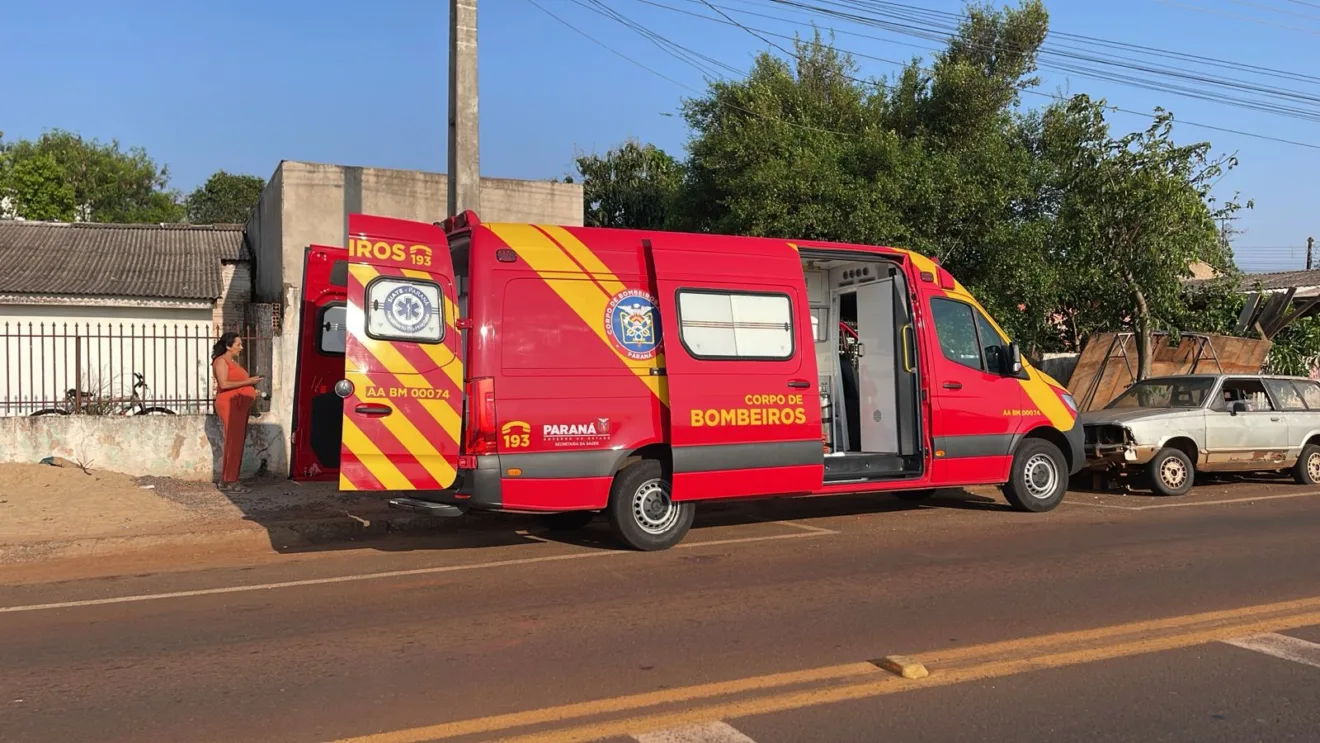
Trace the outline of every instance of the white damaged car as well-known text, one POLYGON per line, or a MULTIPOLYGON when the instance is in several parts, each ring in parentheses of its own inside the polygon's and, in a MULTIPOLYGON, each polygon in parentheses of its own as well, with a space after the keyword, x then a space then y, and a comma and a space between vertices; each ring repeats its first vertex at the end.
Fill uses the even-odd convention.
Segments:
POLYGON ((1320 384, 1312 379, 1265 375, 1182 375, 1148 379, 1134 384, 1102 410, 1087 412, 1079 417, 1084 427, 1087 470, 1136 475, 1146 486, 1163 495, 1183 495, 1191 489, 1197 472, 1289 472, 1299 484, 1320 485, 1320 384))

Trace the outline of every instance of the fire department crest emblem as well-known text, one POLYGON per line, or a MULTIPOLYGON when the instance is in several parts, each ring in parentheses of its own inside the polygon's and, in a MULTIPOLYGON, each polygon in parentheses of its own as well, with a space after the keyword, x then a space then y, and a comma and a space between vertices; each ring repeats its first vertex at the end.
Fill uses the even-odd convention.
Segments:
POLYGON ((618 351, 633 360, 648 360, 655 356, 660 345, 660 330, 658 313, 654 299, 646 292, 630 289, 615 294, 607 306, 605 321, 608 336, 618 351))

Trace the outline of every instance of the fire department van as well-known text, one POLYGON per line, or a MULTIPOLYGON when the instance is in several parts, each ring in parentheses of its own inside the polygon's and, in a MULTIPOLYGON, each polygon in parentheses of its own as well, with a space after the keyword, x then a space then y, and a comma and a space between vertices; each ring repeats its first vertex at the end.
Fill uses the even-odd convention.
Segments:
POLYGON ((977 301, 937 262, 903 249, 779 239, 518 224, 483 224, 469 211, 439 225, 353 214, 347 247, 310 247, 306 258, 293 459, 295 478, 338 479, 341 489, 392 492, 394 507, 443 515, 488 510, 545 514, 556 526, 575 529, 602 512, 622 541, 636 549, 664 549, 684 538, 700 501, 883 491, 917 500, 941 488, 995 483, 1019 511, 1053 510, 1085 459, 1075 403, 1063 387, 1030 365, 977 301))

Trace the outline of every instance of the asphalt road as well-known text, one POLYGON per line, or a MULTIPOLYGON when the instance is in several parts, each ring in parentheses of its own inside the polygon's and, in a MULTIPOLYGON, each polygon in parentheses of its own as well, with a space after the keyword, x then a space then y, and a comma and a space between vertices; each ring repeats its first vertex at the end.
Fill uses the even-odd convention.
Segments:
POLYGON ((707 509, 682 547, 651 555, 613 550, 602 524, 572 535, 515 532, 531 523, 490 521, 439 535, 326 552, 249 558, 179 554, 0 570, 0 741, 302 741, 549 740, 734 741, 1170 741, 1315 740, 1320 711, 1320 495, 1283 484, 1238 484, 1198 489, 1184 499, 1075 495, 1050 515, 1020 515, 980 497, 944 496, 924 508, 875 497, 771 502, 707 509), (903 679, 871 662, 897 654, 928 670, 925 678, 903 679))

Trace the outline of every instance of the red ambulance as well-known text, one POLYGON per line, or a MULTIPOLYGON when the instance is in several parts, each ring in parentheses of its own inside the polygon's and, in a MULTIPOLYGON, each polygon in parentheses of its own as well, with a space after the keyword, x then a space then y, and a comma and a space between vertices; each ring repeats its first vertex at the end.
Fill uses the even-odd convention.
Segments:
POLYGON ((307 249, 293 455, 295 478, 338 479, 342 490, 391 491, 394 507, 448 516, 481 509, 544 514, 558 527, 579 527, 602 512, 623 542, 640 550, 665 549, 684 538, 699 501, 872 492, 922 498, 939 488, 996 483, 1017 510, 1040 512, 1056 507, 1085 458, 1075 402, 1061 385, 1030 365, 978 302, 937 262, 903 249, 779 239, 521 224, 484 224, 470 211, 438 225, 357 214, 349 216, 349 245, 307 249))

